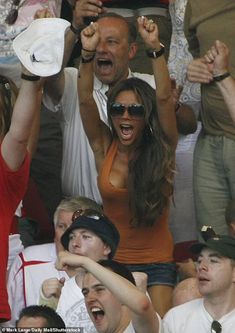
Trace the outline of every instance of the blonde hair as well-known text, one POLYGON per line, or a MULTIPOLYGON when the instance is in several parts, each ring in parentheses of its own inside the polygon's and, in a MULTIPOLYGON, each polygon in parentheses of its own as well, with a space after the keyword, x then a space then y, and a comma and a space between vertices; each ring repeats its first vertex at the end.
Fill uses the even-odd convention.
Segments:
POLYGON ((93 200, 89 198, 80 196, 78 197, 71 197, 63 199, 57 207, 54 214, 54 225, 55 227, 58 222, 58 216, 60 211, 62 210, 68 212, 74 212, 79 209, 92 209, 97 211, 101 213, 103 213, 103 211, 101 205, 100 205, 93 200))

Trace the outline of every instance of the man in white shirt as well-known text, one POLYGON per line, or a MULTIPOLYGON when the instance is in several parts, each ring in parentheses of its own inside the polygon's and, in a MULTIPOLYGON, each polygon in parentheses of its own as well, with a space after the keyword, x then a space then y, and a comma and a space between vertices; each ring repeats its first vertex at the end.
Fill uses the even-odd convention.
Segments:
POLYGON ((98 263, 88 257, 76 255, 66 252, 59 252, 58 259, 56 266, 59 269, 64 269, 68 266, 85 270, 85 274, 82 283, 82 290, 85 300, 86 307, 90 317, 99 333, 135 333, 139 332, 160 333, 161 322, 160 317, 156 314, 151 302, 147 295, 136 287, 134 279, 131 272, 123 265, 113 260, 102 260, 98 263))
POLYGON ((164 333, 192 333, 196 332, 205 333, 211 332, 216 333, 230 333, 234 331, 235 319, 235 239, 230 236, 216 236, 209 239, 204 243, 199 243, 195 244, 191 247, 192 253, 199 254, 198 259, 197 275, 199 291, 203 297, 172 308, 165 316, 163 322, 164 333))

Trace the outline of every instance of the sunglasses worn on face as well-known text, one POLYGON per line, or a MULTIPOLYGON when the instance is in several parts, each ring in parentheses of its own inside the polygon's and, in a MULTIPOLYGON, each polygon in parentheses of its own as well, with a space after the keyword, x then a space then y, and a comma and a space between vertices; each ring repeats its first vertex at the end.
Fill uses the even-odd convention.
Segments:
POLYGON ((133 117, 137 117, 140 118, 144 117, 144 112, 145 114, 144 107, 142 104, 131 104, 127 106, 124 106, 126 105, 119 103, 115 102, 113 103, 112 103, 109 111, 112 118, 113 117, 119 117, 123 115, 125 111, 126 110, 127 110, 129 115, 133 117))
POLYGON ((5 20, 5 23, 9 24, 7 25, 12 25, 16 22, 18 15, 18 11, 20 3, 20 0, 13 0, 12 3, 11 9, 7 16, 5 20))
POLYGON ((222 332, 222 328, 221 324, 217 321, 214 320, 211 325, 211 333, 220 333, 222 332))
POLYGON ((97 211, 93 209, 79 209, 73 213, 72 219, 72 223, 75 222, 76 219, 81 216, 85 216, 89 218, 96 219, 94 220, 99 220, 103 215, 97 211))

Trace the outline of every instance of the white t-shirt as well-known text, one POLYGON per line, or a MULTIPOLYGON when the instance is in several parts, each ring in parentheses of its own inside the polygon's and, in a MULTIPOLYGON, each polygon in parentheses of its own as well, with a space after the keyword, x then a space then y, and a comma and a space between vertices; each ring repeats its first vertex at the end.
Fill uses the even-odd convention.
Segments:
MULTIPOLYGON (((209 313, 206 310, 203 303, 203 299, 197 299, 175 307, 168 311, 163 320, 163 333, 207 333, 211 332, 211 326, 213 319, 209 313)), ((235 322, 235 308, 234 310, 222 317, 219 321, 222 327, 222 333, 230 333, 234 332, 235 322)))
MULTIPOLYGON (((91 149, 87 138, 84 131, 79 109, 79 103, 77 91, 77 80, 78 70, 75 68, 65 68, 65 86, 62 98, 58 105, 54 105, 49 97, 45 95, 44 98, 44 103, 49 110, 56 112, 61 125, 63 136, 63 149, 62 172, 62 191, 65 196, 77 196, 79 195, 88 197, 100 203, 101 203, 101 199, 97 184, 97 173, 93 153, 91 149)), ((99 110, 101 119, 106 123, 108 122, 107 117, 106 105, 107 99, 106 93, 108 89, 108 86, 103 84, 95 77, 93 95, 99 110)), ((130 71, 129 76, 139 77, 154 87, 154 77, 148 74, 132 73, 130 71)))
POLYGON ((96 333, 96 330, 89 316, 85 305, 84 298, 83 293, 82 295, 81 289, 77 284, 74 277, 73 277, 66 281, 62 289, 58 304, 56 311, 61 316, 65 323, 66 327, 76 327, 83 328, 83 333, 96 333))
MULTIPOLYGON (((123 333, 136 333, 136 332, 133 326, 132 321, 130 323, 123 333)), ((157 316, 159 321, 159 333, 162 332, 160 333, 164 333, 161 329, 161 320, 160 316, 156 313, 157 316)))

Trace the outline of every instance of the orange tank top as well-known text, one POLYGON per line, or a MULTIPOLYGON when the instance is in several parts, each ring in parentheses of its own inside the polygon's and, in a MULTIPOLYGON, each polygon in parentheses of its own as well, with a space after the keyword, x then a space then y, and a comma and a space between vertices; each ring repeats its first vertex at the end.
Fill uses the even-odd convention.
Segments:
POLYGON ((141 264, 167 262, 173 261, 173 241, 171 233, 168 226, 168 209, 165 209, 163 213, 153 226, 149 227, 146 226, 136 227, 131 226, 130 221, 132 216, 129 207, 129 200, 127 188, 116 188, 109 182, 111 168, 117 151, 117 141, 113 141, 106 156, 101 170, 98 176, 98 185, 103 200, 104 212, 116 226, 120 234, 120 243, 115 258, 118 261, 125 264, 141 264))

